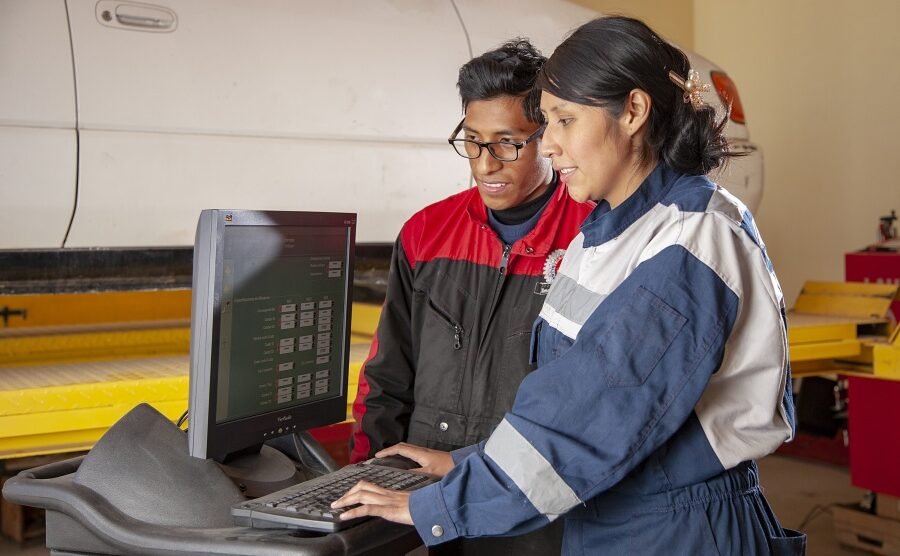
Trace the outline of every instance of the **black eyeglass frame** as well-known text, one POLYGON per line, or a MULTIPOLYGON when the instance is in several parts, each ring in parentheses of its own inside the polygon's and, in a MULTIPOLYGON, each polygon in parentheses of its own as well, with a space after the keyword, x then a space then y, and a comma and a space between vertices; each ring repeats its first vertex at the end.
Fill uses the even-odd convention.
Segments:
POLYGON ((479 159, 484 149, 486 149, 492 157, 501 162, 512 162, 518 160, 520 150, 541 136, 547 124, 540 125, 538 129, 528 137, 521 142, 482 142, 470 139, 457 139, 456 137, 462 129, 465 122, 465 118, 463 118, 448 138, 448 142, 459 156, 468 159, 479 159), (499 157, 491 147, 494 145, 515 146, 516 150, 515 158, 507 159, 499 157), (465 143, 472 143, 479 146, 479 150, 476 156, 469 156, 460 152, 457 148, 458 143, 463 143, 463 152, 465 152, 465 143))

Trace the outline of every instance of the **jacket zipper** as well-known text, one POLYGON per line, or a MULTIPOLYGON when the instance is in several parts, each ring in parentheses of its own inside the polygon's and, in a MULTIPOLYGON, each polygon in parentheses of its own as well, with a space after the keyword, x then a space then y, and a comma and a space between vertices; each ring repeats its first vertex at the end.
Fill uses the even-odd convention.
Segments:
MULTIPOLYGON (((497 237, 497 240, 503 245, 501 257, 498 269, 498 275, 494 290, 490 307, 490 319, 489 323, 493 321, 497 307, 501 291, 503 287, 505 275, 507 271, 509 261, 511 254, 512 245, 504 243, 501 238, 497 237)), ((484 327, 484 331, 479 341, 479 346, 483 345, 484 340, 491 324, 484 327)))
POLYGON ((502 255, 499 268, 499 271, 501 278, 506 272, 509 260, 511 249, 511 245, 504 244, 502 255))
POLYGON ((462 326, 457 323, 443 310, 437 306, 434 302, 429 299, 429 304, 454 333, 454 342, 453 346, 456 351, 462 348, 461 340, 464 330, 462 326))

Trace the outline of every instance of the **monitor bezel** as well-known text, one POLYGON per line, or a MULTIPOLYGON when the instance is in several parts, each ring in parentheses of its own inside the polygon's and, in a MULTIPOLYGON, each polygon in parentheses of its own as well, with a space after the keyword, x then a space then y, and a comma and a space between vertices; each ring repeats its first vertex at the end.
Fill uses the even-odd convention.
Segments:
MULTIPOLYGON (((210 209, 214 238, 205 263, 214 271, 208 277, 211 292, 206 292, 207 298, 212 300, 212 314, 208 314, 207 333, 209 337, 208 347, 201 356, 206 358, 206 365, 198 365, 197 357, 192 353, 191 362, 191 381, 206 386, 197 388, 192 383, 190 406, 205 412, 205 423, 188 423, 194 434, 205 434, 205 443, 202 438, 192 437, 191 454, 197 457, 226 461, 229 455, 251 450, 270 439, 344 421, 348 401, 352 298, 355 249, 356 213, 237 210, 210 209), (216 424, 216 407, 218 396, 218 372, 224 249, 221 248, 226 228, 248 226, 343 227, 348 232, 344 279, 345 312, 341 334, 335 337, 335 343, 341 342, 341 394, 337 396, 216 424), (206 377, 195 376, 195 367, 205 367, 206 377), (193 430, 195 424, 202 427, 204 431, 193 430)), ((203 315, 194 315, 203 304, 192 304, 192 352, 194 347, 194 323, 202 321, 203 315)), ((194 269, 195 276, 202 269, 194 269)), ((194 279, 195 293, 198 280, 194 279)))

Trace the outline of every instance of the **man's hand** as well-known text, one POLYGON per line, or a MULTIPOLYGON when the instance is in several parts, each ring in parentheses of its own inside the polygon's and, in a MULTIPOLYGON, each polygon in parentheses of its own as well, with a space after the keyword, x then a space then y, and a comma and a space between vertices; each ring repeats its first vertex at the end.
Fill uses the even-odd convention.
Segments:
POLYGON ((425 448, 405 443, 400 443, 375 453, 376 457, 385 457, 393 455, 399 455, 415 461, 421 466, 419 470, 438 477, 443 477, 453 468, 454 464, 451 455, 447 452, 425 448))
POLYGON ((357 504, 362 504, 341 514, 339 519, 347 520, 365 516, 377 516, 393 522, 409 525, 413 524, 409 508, 409 492, 396 491, 382 488, 366 481, 360 481, 343 496, 331 504, 332 508, 339 508, 357 504))

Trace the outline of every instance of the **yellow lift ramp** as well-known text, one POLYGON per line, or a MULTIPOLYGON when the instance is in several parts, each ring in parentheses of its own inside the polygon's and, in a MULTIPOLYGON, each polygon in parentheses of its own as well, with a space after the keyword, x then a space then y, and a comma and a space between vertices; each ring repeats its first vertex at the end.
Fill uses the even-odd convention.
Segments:
MULTIPOLYGON (((27 309, 28 319, 10 319, 6 328, 0 328, 0 460, 30 456, 88 450, 106 430, 137 403, 149 403, 174 421, 187 409, 190 290, 169 290, 0 296, 0 306, 27 309)), ((789 348, 794 375, 799 377, 817 374, 855 374, 900 380, 900 332, 887 317, 890 301, 898 297, 897 285, 853 283, 808 282, 788 316, 789 348)), ((349 402, 355 397, 360 368, 367 355, 380 313, 379 305, 353 304, 349 402)))
MULTIPOLYGON (((806 282, 794 306, 788 314, 788 333, 793 376, 836 374, 890 377, 889 367, 894 364, 899 366, 897 328, 888 316, 891 302, 898 297, 898 285, 848 282, 806 282), (876 371, 875 360, 876 351, 884 361, 876 371)), ((895 369, 894 376, 900 380, 900 369, 895 369)))
MULTIPOLYGON (((27 320, 11 320, 6 328, 0 328, 0 460, 30 456, 88 450, 110 426, 137 404, 147 402, 174 421, 186 410, 188 395, 190 290, 169 290, 0 296, 0 305, 27 309, 27 320)), ((355 397, 360 367, 367 354, 380 311, 378 306, 353 304, 349 401, 355 397)))

